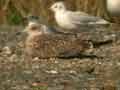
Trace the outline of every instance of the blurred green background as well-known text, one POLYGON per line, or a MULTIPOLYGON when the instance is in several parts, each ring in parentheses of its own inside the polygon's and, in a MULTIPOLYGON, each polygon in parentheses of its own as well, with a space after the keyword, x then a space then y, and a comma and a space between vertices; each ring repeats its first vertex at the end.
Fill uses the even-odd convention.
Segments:
POLYGON ((48 9, 51 5, 52 4, 57 1, 64 1, 69 9, 72 10, 80 10, 88 13, 92 15, 99 16, 107 20, 114 22, 119 23, 119 19, 111 16, 109 15, 106 9, 106 0, 0 0, 0 24, 7 24, 18 25, 23 23, 23 17, 24 17, 30 14, 34 15, 38 15, 41 16, 46 23, 54 23, 53 13, 48 9))

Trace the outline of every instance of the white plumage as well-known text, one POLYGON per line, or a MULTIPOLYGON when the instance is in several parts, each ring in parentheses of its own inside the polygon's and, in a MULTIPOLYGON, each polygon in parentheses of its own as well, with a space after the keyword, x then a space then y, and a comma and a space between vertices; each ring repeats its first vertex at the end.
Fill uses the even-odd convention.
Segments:
POLYGON ((53 4, 50 8, 54 13, 55 15, 54 14, 57 24, 61 27, 67 29, 75 29, 83 25, 94 24, 108 24, 108 22, 106 20, 102 19, 99 17, 97 17, 89 15, 86 13, 78 11, 73 11, 67 10, 67 9, 64 4, 64 3, 60 1, 61 2, 57 2, 53 4))

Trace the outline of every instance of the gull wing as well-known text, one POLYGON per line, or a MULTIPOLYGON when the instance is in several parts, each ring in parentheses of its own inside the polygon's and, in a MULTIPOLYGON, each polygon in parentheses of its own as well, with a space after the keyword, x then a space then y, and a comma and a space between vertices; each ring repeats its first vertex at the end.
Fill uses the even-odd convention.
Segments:
POLYGON ((88 24, 90 22, 96 22, 100 20, 102 19, 100 17, 96 17, 86 14, 88 13, 81 12, 77 12, 79 11, 75 12, 69 11, 67 13, 70 20, 70 22, 72 22, 74 24, 88 24))

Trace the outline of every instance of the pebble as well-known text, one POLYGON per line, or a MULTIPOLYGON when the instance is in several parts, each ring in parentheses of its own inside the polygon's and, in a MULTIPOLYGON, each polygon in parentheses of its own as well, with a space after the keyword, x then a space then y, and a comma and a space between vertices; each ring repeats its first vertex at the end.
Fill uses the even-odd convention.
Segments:
POLYGON ((58 72, 54 70, 49 70, 51 71, 46 71, 47 73, 52 74, 58 74, 58 72))
POLYGON ((12 53, 12 52, 8 46, 6 46, 3 48, 3 52, 7 55, 13 54, 12 53))

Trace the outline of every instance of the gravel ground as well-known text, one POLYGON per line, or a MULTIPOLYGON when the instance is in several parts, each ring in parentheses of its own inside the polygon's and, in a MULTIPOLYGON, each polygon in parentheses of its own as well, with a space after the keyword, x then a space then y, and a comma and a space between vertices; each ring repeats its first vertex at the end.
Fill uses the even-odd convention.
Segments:
POLYGON ((24 59, 24 43, 26 34, 21 33, 22 28, 20 27, 15 27, 1 26, 0 31, 0 83, 0 90, 119 90, 120 84, 120 79, 119 74, 120 76, 120 42, 120 31, 118 26, 112 26, 108 28, 101 31, 93 32, 91 32, 90 37, 94 42, 99 41, 104 41, 108 39, 112 40, 112 42, 99 45, 97 43, 94 49, 94 54, 98 56, 101 56, 103 58, 89 58, 89 57, 65 59, 54 58, 44 59, 35 58, 31 60, 24 59))

